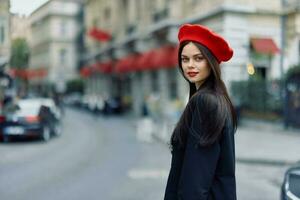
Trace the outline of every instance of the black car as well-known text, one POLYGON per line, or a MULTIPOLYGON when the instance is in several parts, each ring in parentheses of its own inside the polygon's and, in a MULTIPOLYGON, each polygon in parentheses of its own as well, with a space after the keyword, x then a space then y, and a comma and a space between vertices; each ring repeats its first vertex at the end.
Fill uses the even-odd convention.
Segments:
POLYGON ((44 141, 48 141, 52 135, 58 135, 61 133, 60 124, 60 120, 57 115, 53 111, 49 105, 49 100, 41 99, 28 99, 24 100, 21 100, 16 104, 14 108, 4 112, 0 117, 0 135, 4 142, 8 142, 12 139, 17 138, 39 138, 44 141))
POLYGON ((300 200, 300 163, 297 163, 297 164, 291 167, 286 171, 283 183, 281 189, 281 200, 300 200))
POLYGON ((123 111, 121 98, 119 97, 113 97, 115 98, 111 98, 104 101, 103 113, 106 115, 115 114, 121 114, 123 111))

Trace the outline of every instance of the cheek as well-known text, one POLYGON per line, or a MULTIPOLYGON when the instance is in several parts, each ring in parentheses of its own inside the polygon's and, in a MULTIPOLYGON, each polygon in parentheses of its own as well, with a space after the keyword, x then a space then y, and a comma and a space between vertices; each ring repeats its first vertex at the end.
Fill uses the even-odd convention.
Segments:
POLYGON ((184 73, 186 72, 188 68, 185 64, 181 64, 181 68, 184 73))
POLYGON ((199 63, 198 68, 200 72, 201 70, 203 74, 208 75, 211 73, 211 69, 208 65, 207 62, 202 62, 204 63, 199 63))
POLYGON ((187 80, 188 78, 187 73, 187 69, 189 68, 185 67, 187 66, 181 65, 181 67, 183 78, 184 76, 187 80))
POLYGON ((205 73, 208 77, 210 75, 211 71, 211 69, 207 67, 205 70, 205 73))

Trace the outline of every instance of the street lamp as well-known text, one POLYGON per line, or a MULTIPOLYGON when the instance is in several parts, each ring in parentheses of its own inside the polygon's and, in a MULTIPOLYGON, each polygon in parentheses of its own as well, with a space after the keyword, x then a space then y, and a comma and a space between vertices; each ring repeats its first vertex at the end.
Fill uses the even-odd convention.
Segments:
POLYGON ((254 75, 255 73, 255 69, 253 64, 252 63, 248 63, 247 66, 247 71, 249 75, 254 75))

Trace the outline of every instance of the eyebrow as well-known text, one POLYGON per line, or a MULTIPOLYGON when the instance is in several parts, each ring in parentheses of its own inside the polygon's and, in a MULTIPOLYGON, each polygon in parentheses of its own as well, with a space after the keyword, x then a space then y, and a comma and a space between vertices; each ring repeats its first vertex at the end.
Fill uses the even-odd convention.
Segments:
MULTIPOLYGON (((193 54, 193 58, 195 56, 203 56, 203 54, 202 53, 198 53, 194 55, 193 54)), ((181 57, 189 57, 187 56, 182 54, 181 57)))

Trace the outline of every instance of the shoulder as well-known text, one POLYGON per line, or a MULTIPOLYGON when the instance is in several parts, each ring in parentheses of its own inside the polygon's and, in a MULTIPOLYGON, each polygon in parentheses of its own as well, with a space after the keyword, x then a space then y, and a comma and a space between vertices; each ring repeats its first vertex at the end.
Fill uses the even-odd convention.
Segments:
POLYGON ((219 94, 215 93, 212 91, 197 91, 192 97, 190 101, 191 105, 190 106, 194 109, 195 109, 202 112, 201 113, 217 111, 220 106, 221 102, 220 100, 221 96, 219 94))
POLYGON ((226 124, 225 125, 227 118, 231 115, 228 109, 228 105, 224 96, 224 95, 209 91, 199 91, 194 94, 191 100, 190 104, 192 112, 192 118, 191 122, 190 131, 191 135, 195 137, 200 146, 210 145, 216 142, 221 136, 226 124))

